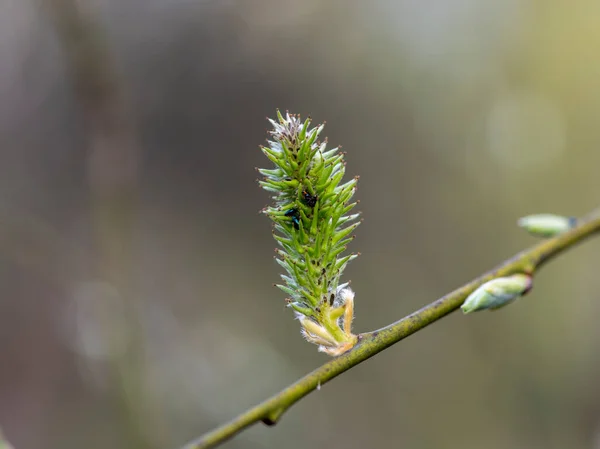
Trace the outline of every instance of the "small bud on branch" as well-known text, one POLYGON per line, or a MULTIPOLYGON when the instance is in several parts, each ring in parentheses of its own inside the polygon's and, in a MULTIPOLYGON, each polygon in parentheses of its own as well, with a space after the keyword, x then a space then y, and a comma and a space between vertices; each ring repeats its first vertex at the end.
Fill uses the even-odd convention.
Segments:
POLYGON ((486 282, 469 295, 460 308, 465 314, 486 309, 492 310, 496 310, 505 306, 511 303, 531 290, 533 284, 532 277, 526 274, 514 274, 513 276, 501 277, 486 282))
POLYGON ((546 238, 554 236, 569 230, 575 226, 577 221, 575 217, 567 217, 550 214, 538 214, 520 218, 517 223, 521 227, 533 235, 546 238))

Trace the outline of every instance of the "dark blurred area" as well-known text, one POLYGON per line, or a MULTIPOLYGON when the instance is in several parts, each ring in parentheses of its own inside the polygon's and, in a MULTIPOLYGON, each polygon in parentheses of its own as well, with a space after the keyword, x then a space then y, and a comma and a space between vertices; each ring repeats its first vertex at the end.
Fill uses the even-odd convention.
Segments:
MULTIPOLYGON (((350 250, 363 253, 345 272, 356 293, 355 332, 377 329, 419 308, 535 242, 515 225, 518 217, 532 213, 582 214, 600 204, 600 57, 600 4, 590 0, 576 2, 443 0, 305 1, 3 0, 0 15, 0 428, 15 448, 174 448, 243 411, 328 360, 303 340, 282 293, 272 286, 281 271, 274 261, 270 222, 257 212, 270 200, 257 186, 254 167, 271 165, 258 149, 277 108, 328 122, 323 135, 347 152, 347 176, 361 175, 357 194, 364 219, 350 250)), ((600 242, 591 240, 554 261, 538 274, 533 293, 503 311, 466 316, 456 313, 359 366, 297 403, 273 429, 257 425, 222 446, 228 448, 522 448, 600 448, 600 326, 600 242)))

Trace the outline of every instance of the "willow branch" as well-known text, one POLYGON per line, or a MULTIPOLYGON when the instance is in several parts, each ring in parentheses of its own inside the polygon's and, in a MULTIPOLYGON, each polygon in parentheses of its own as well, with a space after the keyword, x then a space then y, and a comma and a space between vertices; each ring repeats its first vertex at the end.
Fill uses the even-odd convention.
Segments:
POLYGON ((381 329, 359 335, 359 343, 350 351, 326 363, 270 398, 246 411, 231 421, 186 444, 185 449, 206 449, 216 447, 248 427, 260 421, 268 425, 275 425, 286 410, 315 389, 353 367, 458 309, 469 295, 482 284, 495 278, 522 272, 534 274, 544 263, 600 231, 600 208, 578 221, 574 228, 553 238, 544 241, 512 257, 493 269, 417 311, 381 329))

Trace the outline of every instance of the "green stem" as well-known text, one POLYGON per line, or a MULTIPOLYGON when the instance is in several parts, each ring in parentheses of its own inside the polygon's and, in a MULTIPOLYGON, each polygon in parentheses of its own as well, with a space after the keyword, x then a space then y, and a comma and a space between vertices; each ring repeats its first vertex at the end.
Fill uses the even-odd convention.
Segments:
POLYGON ((469 294, 485 282, 495 278, 521 272, 533 273, 546 262, 600 230, 600 208, 584 218, 572 229, 551 239, 545 240, 507 260, 499 266, 415 312, 379 330, 359 335, 359 343, 350 351, 326 363, 270 398, 246 411, 231 421, 209 432, 186 445, 184 449, 206 449, 216 447, 248 427, 260 421, 268 425, 275 425, 284 412, 299 400, 323 384, 396 343, 451 313, 460 307, 469 294))
POLYGON ((327 309, 327 314, 322 314, 320 321, 327 331, 334 337, 337 342, 344 342, 348 340, 348 337, 342 331, 337 323, 337 319, 333 319, 330 315, 331 309, 327 309))

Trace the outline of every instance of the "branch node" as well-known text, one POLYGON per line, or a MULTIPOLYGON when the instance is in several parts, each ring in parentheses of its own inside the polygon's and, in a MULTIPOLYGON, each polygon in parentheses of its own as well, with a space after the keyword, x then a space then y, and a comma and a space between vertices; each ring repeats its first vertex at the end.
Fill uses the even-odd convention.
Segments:
POLYGON ((278 408, 271 411, 263 418, 261 420, 265 425, 270 426, 274 426, 279 420, 281 416, 282 416, 286 409, 281 407, 278 408))

